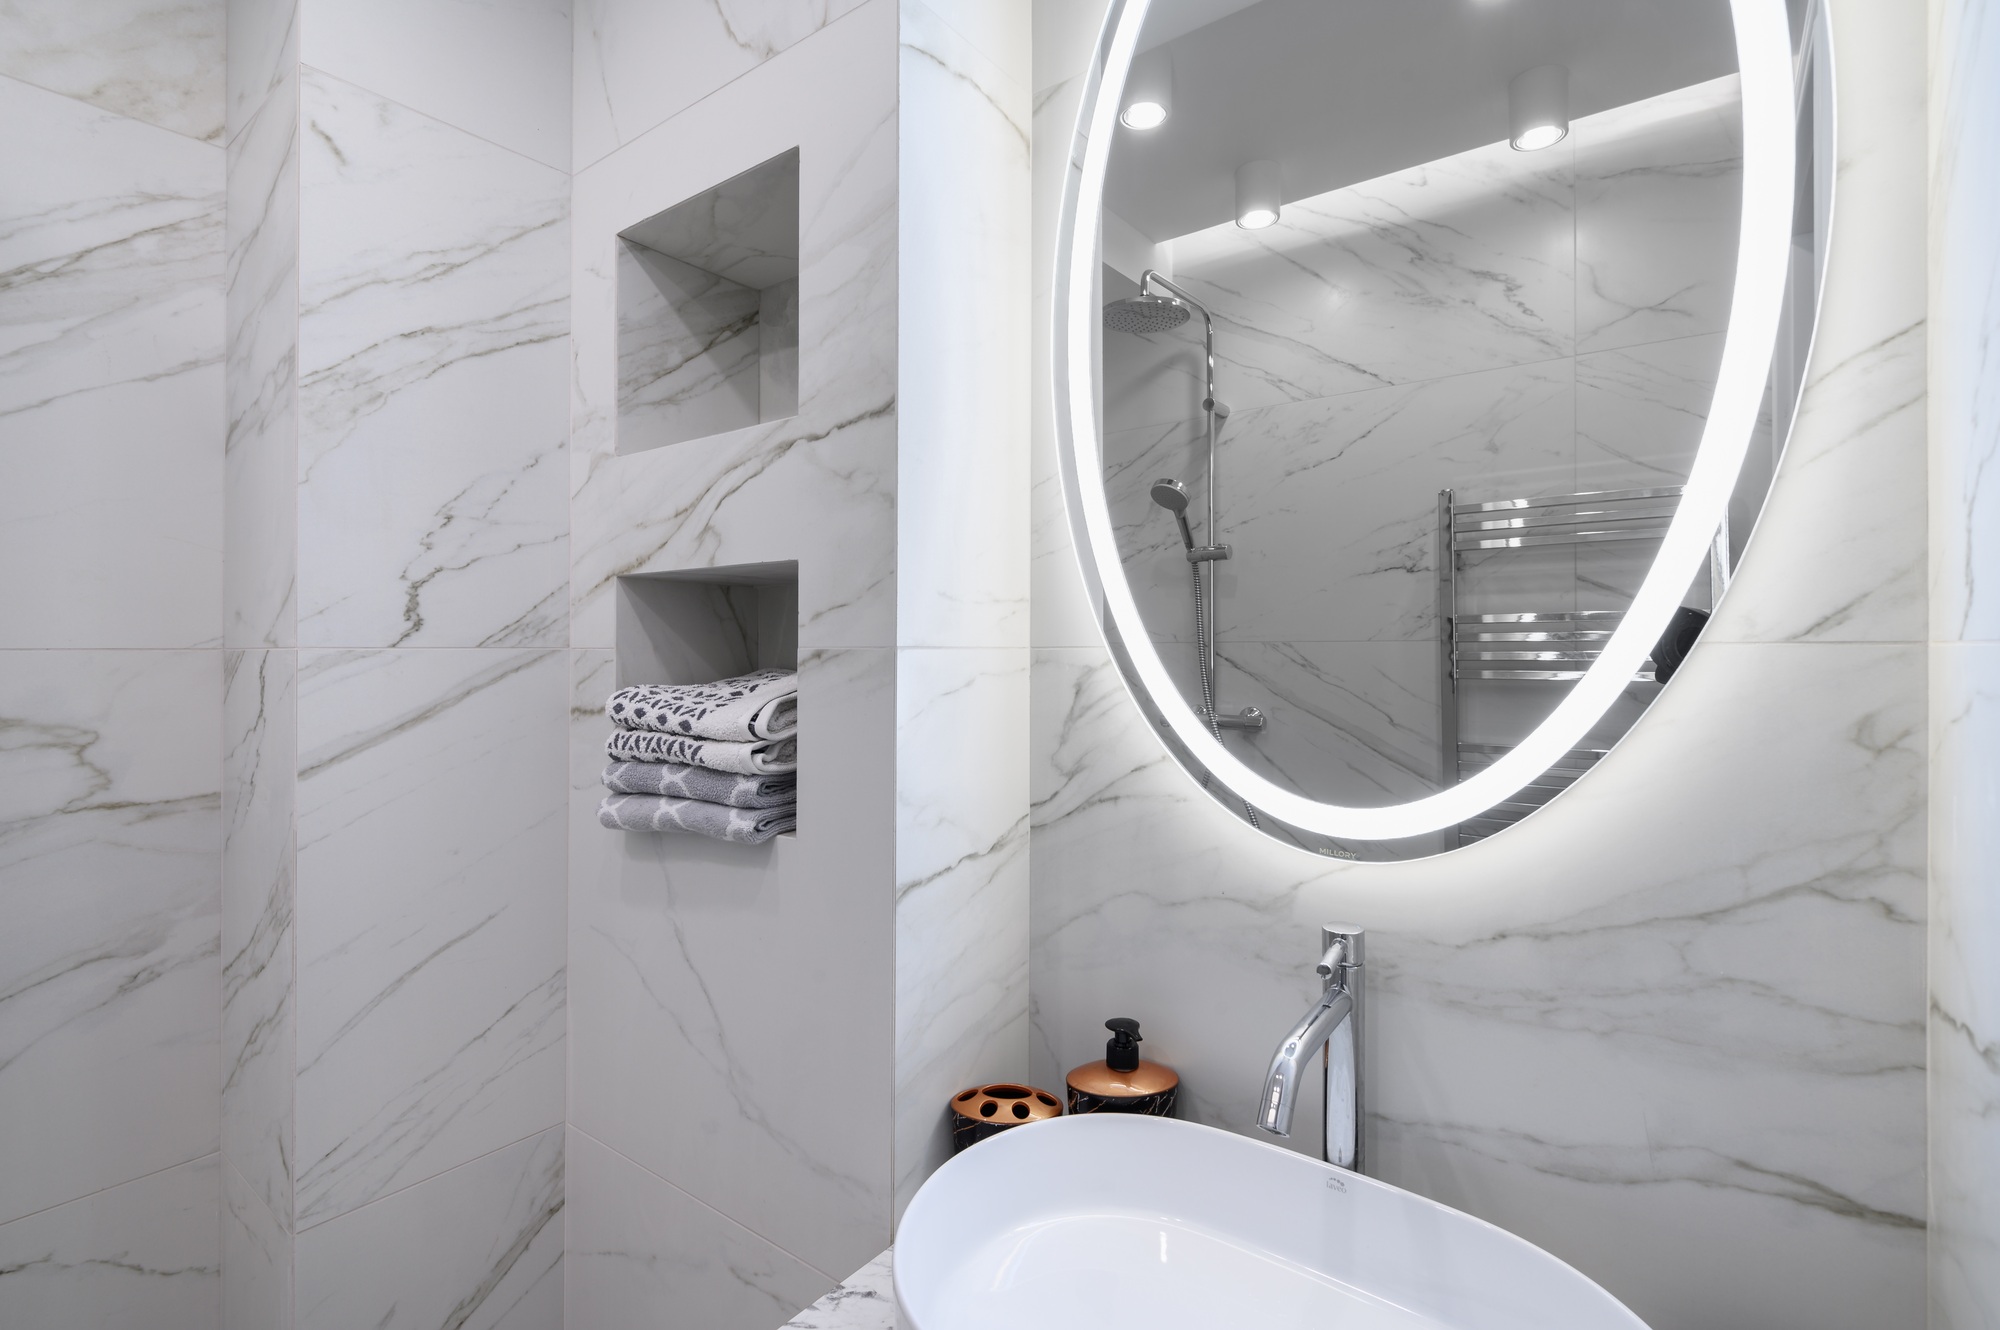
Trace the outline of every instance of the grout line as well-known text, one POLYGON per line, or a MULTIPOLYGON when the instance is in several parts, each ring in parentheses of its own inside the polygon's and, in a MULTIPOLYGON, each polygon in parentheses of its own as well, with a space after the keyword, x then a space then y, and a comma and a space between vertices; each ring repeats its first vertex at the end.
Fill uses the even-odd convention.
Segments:
POLYGON ((0 1223, 0 1231, 9 1225, 47 1214, 57 1209, 102 1195, 119 1188, 158 1177, 165 1173, 213 1158, 220 1159, 220 1149, 207 1150, 199 1155, 57 1202, 0 1223))
POLYGON ((13 74, 0 73, 0 79, 87 107, 97 113, 174 136, 194 144, 226 150, 229 139, 227 132, 226 90, 224 96, 224 115, 222 127, 217 138, 199 138, 189 133, 103 106, 84 97, 59 90, 13 74))
MULTIPOLYGON (((607 1144, 591 1133, 571 1123, 569 1128, 625 1162, 638 1171, 668 1187, 724 1220, 728 1224, 787 1256, 823 1277, 831 1279, 837 1287, 855 1272, 850 1271, 848 1275, 834 1276, 794 1252, 753 1229, 613 1147, 607 1144)), ((565 1178, 567 1184, 567 1160, 565 1178)))
MULTIPOLYGON (((551 1131, 562 1129, 566 1124, 558 1120, 437 1172, 395 1188, 350 1209, 317 1221, 309 1226, 295 1230, 294 1237, 301 1237, 324 1226, 343 1220, 428 1183, 435 1181, 551 1131)), ((565 1198, 567 1191, 567 1181, 565 1175, 565 1198)))
MULTIPOLYGON (((568 181, 574 172, 550 164, 441 117, 388 96, 372 88, 300 60, 297 67, 302 71, 308 71, 353 89, 377 100, 496 148, 514 157, 561 176, 568 181)), ((299 140, 303 142, 305 125, 304 106, 304 81, 302 77, 300 84, 299 140)), ((571 200, 566 197, 564 202, 566 215, 571 200)))

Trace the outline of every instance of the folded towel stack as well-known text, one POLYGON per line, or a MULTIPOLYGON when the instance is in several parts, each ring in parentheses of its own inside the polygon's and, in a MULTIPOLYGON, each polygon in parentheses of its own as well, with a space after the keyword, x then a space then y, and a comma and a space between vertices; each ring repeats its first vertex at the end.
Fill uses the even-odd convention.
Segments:
POLYGON ((607 713, 616 726, 606 748, 611 761, 602 776, 609 793, 599 807, 599 824, 612 829, 655 832, 688 832, 746 844, 760 843, 796 825, 796 773, 797 679, 793 671, 765 670, 701 685, 642 685, 618 690, 607 703, 607 713))

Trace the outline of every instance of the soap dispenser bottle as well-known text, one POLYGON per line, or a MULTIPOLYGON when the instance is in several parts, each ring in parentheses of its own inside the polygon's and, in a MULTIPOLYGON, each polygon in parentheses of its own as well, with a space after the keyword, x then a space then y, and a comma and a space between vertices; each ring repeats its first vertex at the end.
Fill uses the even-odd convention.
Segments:
POLYGON ((1118 1112, 1173 1117, 1180 1078, 1171 1068, 1139 1058, 1138 1045, 1141 1041, 1139 1022, 1128 1017, 1114 1017, 1104 1023, 1112 1033, 1104 1059, 1077 1067, 1067 1077, 1068 1113, 1118 1112))

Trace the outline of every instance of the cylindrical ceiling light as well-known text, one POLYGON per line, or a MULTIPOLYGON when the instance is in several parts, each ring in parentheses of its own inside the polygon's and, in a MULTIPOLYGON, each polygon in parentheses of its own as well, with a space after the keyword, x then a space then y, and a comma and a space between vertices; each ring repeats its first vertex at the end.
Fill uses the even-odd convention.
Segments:
POLYGON ((1127 80, 1119 119, 1126 127, 1136 130, 1150 130, 1165 122, 1172 108, 1172 63, 1168 52, 1160 48, 1135 58, 1127 80))
POLYGON ((1509 140, 1512 147, 1521 151, 1534 151, 1552 146, 1566 137, 1569 130, 1568 99, 1568 70, 1562 65, 1542 65, 1519 74, 1509 83, 1509 140))
POLYGON ((1238 168, 1235 176, 1236 194, 1236 222, 1240 228, 1252 230, 1265 228, 1275 223, 1280 217, 1283 184, 1281 169, 1277 163, 1265 159, 1246 163, 1238 168))

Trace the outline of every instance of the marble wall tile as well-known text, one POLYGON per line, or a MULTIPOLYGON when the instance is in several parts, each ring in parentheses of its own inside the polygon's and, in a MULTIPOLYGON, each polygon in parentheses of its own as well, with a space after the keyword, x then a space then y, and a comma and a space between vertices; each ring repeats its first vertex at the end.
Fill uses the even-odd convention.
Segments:
POLYGON ((450 1326, 473 1330, 558 1330, 563 1325, 564 1133, 558 1125, 511 1144, 299 1235, 296 1245, 297 1325, 303 1330, 343 1330, 361 1325, 396 1330, 450 1326))
POLYGON ((289 1330, 293 1323, 293 1238, 226 1157, 221 1165, 222 1206, 220 1330, 289 1330))
POLYGON ((1802 397, 1778 475, 1721 612, 1705 634, 1726 641, 1914 641, 1926 633, 1925 338, 1926 284, 1922 251, 1909 238, 1924 231, 1925 32, 1920 9, 1835 1, 1830 7, 1836 61, 1837 204, 1827 245, 1825 285, 1802 397))
POLYGON ((1933 822, 1931 840, 1930 1057, 1931 1325, 1941 1330, 1972 1330, 2000 1318, 2000 1221, 1996 1221, 1994 1198, 2000 1195, 2000 1020, 2000 895, 1993 889, 1991 865, 2000 860, 2000 784, 1992 757, 2000 732, 2000 643, 1934 643, 1931 649, 1933 822))
POLYGON ((1324 918, 1354 917, 1371 929, 1374 1172, 1520 1232, 1576 1264, 1662 1328, 1743 1320, 1907 1324, 1922 1245, 1921 857, 1920 680, 1915 647, 1721 648, 1695 660, 1649 722, 1562 802, 1496 840, 1439 860, 1333 869, 1263 840, 1202 797, 1141 728, 1104 658, 1066 651, 1038 655, 1034 928, 1038 1079, 1092 1057, 1099 1021, 1113 1006, 1146 1020, 1153 1053, 1183 1072, 1188 1117, 1241 1131, 1249 1120, 1267 1047, 1309 997, 1312 926, 1324 918), (1691 715, 1728 726, 1745 744, 1722 765, 1691 715), (1861 978, 1828 961, 1859 948, 1882 960, 1861 978))
POLYGON ((278 69, 228 144, 228 230, 226 403, 228 428, 224 462, 223 538, 228 554, 223 566, 224 636, 229 646, 291 646, 296 644, 299 249, 299 93, 295 49, 288 44, 271 56, 278 69))
POLYGON ((0 949, 0 1136, 0 1220, 13 1219, 215 1151, 218 1115, 218 948, 220 661, 217 652, 9 651, 0 692, 0 906, 9 922, 0 949))
POLYGON ((0 213, 0 266, 8 295, 0 319, 0 478, 0 565, 15 571, 0 589, 0 646, 177 647, 219 644, 222 385, 223 149, 8 78, 0 78, 0 173, 10 182, 0 213))
POLYGON ((299 682, 296 1226, 304 1230, 563 1119, 564 1035, 562 736, 564 669, 560 652, 435 651, 303 652, 299 682))
POLYGON ((581 170, 754 69, 863 4, 865 0, 819 0, 773 5, 757 0, 574 0, 575 28, 573 47, 574 168, 581 170))
POLYGON ((226 136, 233 141, 262 103, 281 82, 295 78, 298 55, 299 0, 224 0, 226 15, 226 136))
POLYGON ((899 41, 898 282, 897 641, 910 646, 1025 647, 1027 630, 1028 319, 1029 105, 1025 66, 1003 68, 922 0, 901 0, 899 41), (979 291, 977 310, 967 308, 966 292, 979 291))
MULTIPOLYGON (((1574 210, 1569 154, 1521 154, 1500 143, 1287 205, 1278 224, 1246 232, 1232 222, 1172 240, 1174 276, 1217 314, 1217 392, 1236 410, 1549 359, 1572 352, 1574 210)), ((1199 374, 1199 356, 1181 360, 1199 374)))
POLYGON ((308 67, 302 85, 299 522, 301 642, 326 646, 538 646, 562 641, 566 568, 564 486, 567 182, 565 175, 308 67))
POLYGON ((895 926, 896 1194, 898 1214, 929 1174, 951 1155, 949 1099, 965 1087, 1027 1075, 1028 866, 1027 773, 1028 658, 1025 650, 905 650, 898 653, 896 672, 897 885, 895 926))
POLYGON ((567 1330, 625 1330, 669 1321, 712 1330, 767 1330, 822 1295, 834 1280, 572 1127, 567 1135, 567 1243, 563 1261, 567 1330))
POLYGON ((308 6, 301 60, 315 68, 556 169, 568 171, 570 156, 570 46, 572 21, 569 0, 510 0, 472 5, 453 0, 316 0, 308 6))
POLYGON ((1733 293, 1734 263, 1741 216, 1742 147, 1739 79, 1733 74, 1577 120, 1571 133, 1575 163, 1576 349, 1590 351, 1722 331, 1726 325, 1733 293))
POLYGON ((572 468, 572 646, 612 646, 615 578, 633 573, 795 559, 800 562, 801 646, 883 645, 893 641, 897 367, 896 6, 879 1, 791 49, 577 176, 574 198, 572 468), (794 147, 800 154, 799 386, 797 415, 708 439, 626 455, 616 454, 615 253, 618 233, 794 147))
POLYGON ((104 110, 203 141, 220 143, 224 132, 224 0, 116 0, 81 5, 58 0, 16 0, 0 13, 0 74, 84 101, 104 110))
POLYGON ((618 331, 617 341, 618 451, 625 453, 721 434, 758 423, 761 403, 761 292, 641 245, 622 240, 617 247, 618 331))
POLYGON ((217 1325, 220 1288, 217 1212, 218 1160, 213 1154, 0 1226, 0 1323, 24 1328, 87 1326, 94 1330, 212 1330, 217 1325))
POLYGON ((786 1324, 787 1330, 895 1330, 899 1314, 895 1298, 891 1265, 892 1252, 886 1251, 786 1324))
POLYGON ((297 728, 296 655, 291 651, 261 650, 225 653, 223 706, 222 1003, 222 1152, 241 1183, 288 1228, 292 1212, 293 1078, 296 1067, 295 909, 297 728))
POLYGON ((601 710, 615 677, 611 651, 585 650, 572 655, 569 1123, 824 1273, 853 1268, 890 1241, 896 864, 894 755, 886 742, 896 717, 896 658, 882 650, 803 651, 800 660, 800 742, 805 751, 839 755, 833 766, 801 764, 798 832, 753 848, 684 837, 606 831, 595 820, 608 724, 601 710))
POLYGON ((2000 376, 1994 373, 1994 331, 2000 320, 2000 250, 1992 241, 2000 229, 2000 194, 1989 166, 2000 132, 1996 66, 2000 66, 2000 33, 1980 4, 1943 0, 1933 6, 1931 119, 1932 148, 1929 379, 1930 404, 1931 634, 1935 640, 2000 641, 2000 507, 2000 429, 2000 376))

